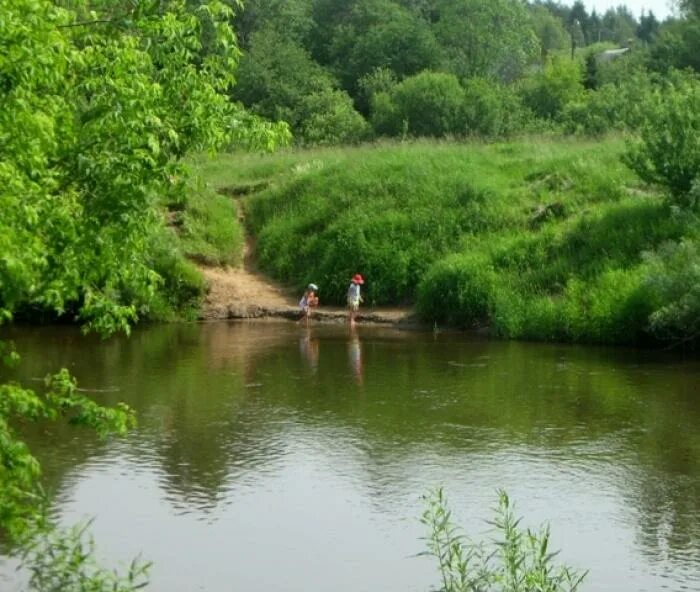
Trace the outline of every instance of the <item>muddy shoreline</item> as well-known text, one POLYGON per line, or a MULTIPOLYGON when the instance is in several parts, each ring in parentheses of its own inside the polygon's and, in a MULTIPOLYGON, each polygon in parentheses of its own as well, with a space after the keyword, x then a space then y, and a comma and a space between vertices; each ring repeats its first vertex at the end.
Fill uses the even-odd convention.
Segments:
MULTIPOLYGON (((290 305, 277 305, 269 306, 257 304, 233 303, 206 306, 200 313, 199 320, 206 321, 241 319, 284 319, 297 322, 302 319, 302 313, 298 307, 290 305)), ((415 312, 409 309, 392 309, 371 308, 357 312, 356 321, 363 324, 380 324, 424 329, 428 326, 421 321, 415 312)), ((312 311, 309 319, 309 323, 329 323, 338 324, 348 322, 348 311, 341 308, 321 307, 312 311)))

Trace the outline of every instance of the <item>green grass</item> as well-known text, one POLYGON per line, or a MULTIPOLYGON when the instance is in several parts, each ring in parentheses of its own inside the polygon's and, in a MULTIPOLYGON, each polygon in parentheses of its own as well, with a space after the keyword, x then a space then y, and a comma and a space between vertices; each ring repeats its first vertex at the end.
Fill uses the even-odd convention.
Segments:
POLYGON ((188 196, 186 206, 180 216, 181 225, 179 233, 184 254, 191 259, 210 265, 234 265, 240 262, 244 240, 243 230, 238 220, 238 209, 233 199, 229 196, 218 194, 212 187, 197 183, 198 187, 188 196))
POLYGON ((357 271, 366 277, 364 295, 366 304, 415 304, 425 320, 465 327, 486 324, 500 335, 521 338, 605 342, 638 341, 646 338, 647 320, 658 303, 646 287, 647 268, 642 255, 689 233, 691 225, 683 216, 673 216, 662 195, 646 188, 619 160, 625 146, 623 138, 589 140, 536 137, 493 143, 420 142, 370 145, 351 148, 284 151, 273 155, 228 155, 195 161, 195 167, 211 186, 239 197, 245 208, 248 230, 256 236, 258 262, 272 277, 301 286, 311 281, 320 285, 324 302, 342 303, 349 279, 357 271))
POLYGON ((164 206, 168 212, 167 217, 169 226, 175 231, 180 249, 185 256, 194 261, 210 265, 232 265, 240 262, 244 240, 244 232, 239 220, 239 213, 235 196, 224 194, 221 190, 222 186, 212 181, 208 176, 215 177, 215 169, 204 170, 195 165, 190 172, 189 178, 176 189, 165 201, 164 206))

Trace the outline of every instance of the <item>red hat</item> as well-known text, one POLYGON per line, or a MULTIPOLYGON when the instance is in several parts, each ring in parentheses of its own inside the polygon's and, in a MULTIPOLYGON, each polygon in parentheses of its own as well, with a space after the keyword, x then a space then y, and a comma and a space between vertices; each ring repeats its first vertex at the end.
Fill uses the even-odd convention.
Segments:
POLYGON ((354 275, 351 281, 354 283, 359 284, 364 284, 364 280, 362 276, 359 273, 354 275))

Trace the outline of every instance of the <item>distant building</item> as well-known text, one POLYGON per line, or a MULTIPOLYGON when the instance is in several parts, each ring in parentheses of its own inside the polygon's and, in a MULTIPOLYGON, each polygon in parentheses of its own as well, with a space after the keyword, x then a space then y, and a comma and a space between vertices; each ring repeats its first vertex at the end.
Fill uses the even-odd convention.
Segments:
POLYGON ((630 51, 630 47, 625 47, 623 48, 606 50, 601 53, 597 56, 599 61, 603 62, 612 60, 616 59, 630 51))

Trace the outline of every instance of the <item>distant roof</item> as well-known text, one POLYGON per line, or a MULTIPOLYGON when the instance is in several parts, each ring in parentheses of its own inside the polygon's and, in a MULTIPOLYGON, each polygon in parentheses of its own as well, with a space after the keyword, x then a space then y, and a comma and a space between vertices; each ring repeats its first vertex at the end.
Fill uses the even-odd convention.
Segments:
POLYGON ((630 51, 630 48, 621 48, 608 50, 603 51, 598 57, 602 60, 607 60, 614 59, 630 51))

